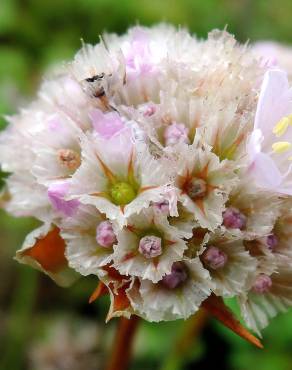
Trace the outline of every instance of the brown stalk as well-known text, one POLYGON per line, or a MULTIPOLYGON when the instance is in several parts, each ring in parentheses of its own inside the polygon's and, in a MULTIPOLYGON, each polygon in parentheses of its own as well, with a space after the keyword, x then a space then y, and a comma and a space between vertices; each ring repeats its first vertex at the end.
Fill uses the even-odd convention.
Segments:
POLYGON ((138 316, 132 315, 130 319, 120 318, 115 338, 114 339, 113 350, 105 370, 127 370, 131 359, 133 344, 135 334, 138 327, 139 320, 138 316))

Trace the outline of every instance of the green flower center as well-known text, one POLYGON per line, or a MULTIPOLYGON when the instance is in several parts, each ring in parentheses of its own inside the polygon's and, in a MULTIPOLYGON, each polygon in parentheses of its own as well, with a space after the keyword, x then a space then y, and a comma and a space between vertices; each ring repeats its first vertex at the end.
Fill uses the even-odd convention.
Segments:
POLYGON ((137 195, 135 189, 129 183, 125 182, 118 182, 114 184, 113 184, 110 189, 110 195, 112 200, 114 204, 119 205, 125 205, 130 203, 136 196, 137 195))

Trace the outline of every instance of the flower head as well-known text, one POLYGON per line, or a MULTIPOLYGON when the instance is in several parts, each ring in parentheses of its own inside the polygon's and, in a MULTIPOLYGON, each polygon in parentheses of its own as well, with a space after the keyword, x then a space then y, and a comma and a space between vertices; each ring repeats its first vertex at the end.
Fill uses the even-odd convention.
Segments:
MULTIPOLYGON (((0 134, 0 155, 1 169, 9 173, 0 201, 1 206, 14 215, 35 217, 44 224, 26 237, 23 248, 16 255, 17 260, 41 270, 61 285, 69 285, 80 275, 94 275, 100 282, 89 302, 108 292, 111 301, 107 318, 136 315, 151 321, 186 319, 203 306, 226 323, 232 315, 223 309, 223 297, 238 297, 245 322, 258 333, 276 313, 288 309, 292 304, 291 290, 292 232, 292 161, 292 92, 285 72, 255 58, 252 50, 240 44, 226 32, 212 31, 206 41, 198 40, 183 29, 177 30, 171 26, 160 25, 152 28, 134 26, 123 36, 105 34, 98 45, 84 45, 71 63, 65 64, 60 72, 44 82, 35 101, 16 115, 8 118, 9 126, 0 134)), ((235 328, 236 322, 232 319, 229 327, 235 328)))

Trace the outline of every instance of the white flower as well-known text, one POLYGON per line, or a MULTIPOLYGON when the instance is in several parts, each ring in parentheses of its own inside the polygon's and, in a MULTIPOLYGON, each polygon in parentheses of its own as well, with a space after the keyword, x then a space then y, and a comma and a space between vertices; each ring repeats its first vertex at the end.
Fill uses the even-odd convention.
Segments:
POLYGON ((207 245, 202 247, 200 254, 201 260, 205 268, 209 270, 212 282, 215 285, 213 290, 216 295, 227 297, 231 297, 237 295, 242 292, 244 292, 252 275, 255 271, 257 264, 257 260, 250 256, 249 252, 245 250, 242 240, 229 239, 217 233, 210 237, 207 245))
POLYGON ((269 234, 273 228, 276 220, 280 213, 281 202, 277 196, 268 192, 251 192, 252 189, 242 181, 242 185, 235 189, 231 193, 228 201, 226 204, 226 209, 223 215, 223 222, 221 229, 225 232, 233 236, 245 239, 254 239, 258 237, 264 236, 269 234), (242 218, 241 222, 237 223, 240 218, 242 218))
POLYGON ((175 263, 172 270, 167 278, 155 284, 149 280, 141 280, 139 284, 134 285, 128 292, 128 296, 134 309, 143 317, 149 321, 156 321, 181 319, 185 319, 196 312, 199 308, 202 302, 210 295, 212 286, 208 272, 201 264, 198 258, 194 259, 184 259, 183 261, 175 263))
POLYGON ((153 201, 159 201, 163 195, 168 189, 169 180, 168 171, 165 171, 162 161, 153 158, 149 153, 146 147, 141 146, 139 149, 132 141, 130 129, 126 128, 109 139, 104 139, 97 135, 90 136, 81 142, 82 152, 82 164, 73 176, 71 185, 70 194, 79 199, 81 203, 94 205, 109 218, 118 222, 121 226, 125 224, 130 215, 148 206, 153 201))
MULTIPOLYGON (((105 223, 106 219, 95 207, 89 205, 87 206, 81 205, 77 211, 73 216, 66 219, 61 223, 62 236, 66 243, 66 257, 70 266, 81 274, 86 276, 90 274, 99 275, 100 273, 100 268, 111 263, 113 256, 113 245, 116 241, 112 229, 112 237, 110 242, 106 243, 102 238, 100 225, 105 223)), ((110 224, 107 231, 109 232, 110 224)))
POLYGON ((187 209, 193 213, 200 226, 214 231, 222 222, 222 214, 228 194, 236 182, 236 177, 232 163, 227 160, 220 162, 218 157, 206 148, 202 149, 194 145, 190 146, 182 145, 178 149, 178 159, 176 165, 177 176, 175 182, 178 189, 178 198, 187 209))
POLYGON ((160 280, 165 275, 170 273, 173 262, 182 259, 184 251, 187 247, 185 242, 174 227, 169 225, 166 216, 157 213, 151 207, 147 210, 142 211, 138 214, 134 214, 128 218, 128 224, 121 230, 116 229, 118 243, 114 247, 114 267, 122 274, 136 276, 156 282, 160 280))
POLYGON ((242 315, 249 328, 253 329, 258 335, 261 335, 260 331, 268 325, 269 319, 274 317, 280 312, 286 312, 292 305, 292 291, 291 284, 292 264, 284 264, 280 263, 272 274, 263 273, 259 270, 257 275, 255 275, 251 288, 248 292, 244 292, 239 298, 239 302, 241 309, 242 315))

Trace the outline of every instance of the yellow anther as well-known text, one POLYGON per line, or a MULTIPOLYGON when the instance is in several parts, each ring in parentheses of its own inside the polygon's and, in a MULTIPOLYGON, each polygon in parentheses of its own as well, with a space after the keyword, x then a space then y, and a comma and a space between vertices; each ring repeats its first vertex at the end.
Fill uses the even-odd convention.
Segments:
POLYGON ((278 137, 282 136, 286 131, 289 125, 292 126, 292 115, 291 115, 283 117, 276 125, 275 125, 273 129, 273 133, 278 137))
POLYGON ((288 117, 284 117, 275 125, 273 129, 273 133, 278 137, 282 136, 286 131, 289 125, 289 119, 288 117))
POLYGON ((288 150, 292 147, 292 144, 290 142, 286 142, 282 141, 284 142, 275 142, 272 146, 273 151, 278 154, 283 153, 288 150))

